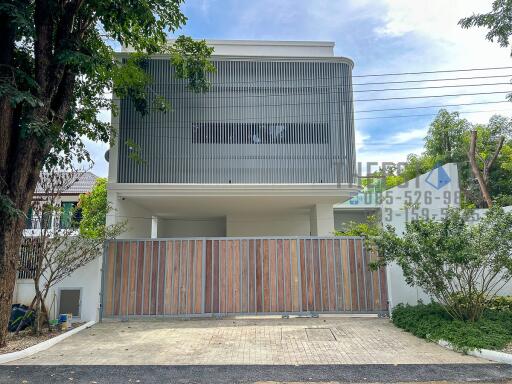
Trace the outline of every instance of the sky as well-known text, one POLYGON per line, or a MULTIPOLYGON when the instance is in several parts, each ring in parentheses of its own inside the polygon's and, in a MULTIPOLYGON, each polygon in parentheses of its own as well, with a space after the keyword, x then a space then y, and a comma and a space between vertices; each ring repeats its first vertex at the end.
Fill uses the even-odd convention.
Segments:
MULTIPOLYGON (((486 29, 463 30, 456 24, 460 18, 490 10, 492 0, 258 0, 188 0, 182 8, 189 21, 177 34, 185 34, 198 39, 311 40, 335 42, 335 55, 351 58, 355 62, 353 83, 360 83, 484 76, 512 75, 512 69, 390 76, 368 77, 364 75, 394 73, 468 69, 512 66, 510 50, 485 40, 486 29)), ((404 108, 483 102, 505 101, 505 94, 419 98, 424 96, 484 92, 499 92, 512 91, 508 77, 441 81, 435 82, 354 86, 357 162, 403 162, 409 153, 421 153, 424 139, 429 125, 439 108, 403 109, 404 108), (479 84, 483 83, 506 83, 498 85, 376 92, 368 89, 479 84), (415 97, 407 99, 368 101, 359 100, 392 97, 415 97), (394 111, 362 112, 366 110, 398 108, 394 111)), ((474 123, 484 123, 495 113, 511 116, 512 106, 504 102, 486 105, 455 106, 446 109, 461 112, 461 116, 474 123)), ((95 160, 94 172, 102 177, 107 175, 107 164, 104 159, 106 145, 88 142, 88 146, 95 160)), ((110 116, 107 110, 101 116, 108 120, 110 116)))

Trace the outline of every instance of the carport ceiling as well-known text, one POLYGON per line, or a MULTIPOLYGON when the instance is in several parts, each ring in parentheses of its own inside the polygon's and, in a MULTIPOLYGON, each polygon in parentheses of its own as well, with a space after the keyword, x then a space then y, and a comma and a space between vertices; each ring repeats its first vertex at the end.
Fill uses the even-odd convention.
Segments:
POLYGON ((316 203, 324 203, 332 204, 332 198, 315 198, 298 196, 294 197, 251 197, 196 197, 170 196, 166 197, 154 196, 140 197, 131 196, 125 198, 148 210, 155 215, 163 217, 219 217, 227 215, 238 215, 243 214, 260 215, 292 213, 308 213, 312 206, 316 203))

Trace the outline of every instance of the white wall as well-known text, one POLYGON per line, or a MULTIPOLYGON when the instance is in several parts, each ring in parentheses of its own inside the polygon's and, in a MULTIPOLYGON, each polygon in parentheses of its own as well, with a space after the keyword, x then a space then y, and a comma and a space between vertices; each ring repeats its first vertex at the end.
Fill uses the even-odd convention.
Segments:
MULTIPOLYGON (((59 313, 59 289, 66 288, 81 289, 81 318, 74 320, 85 321, 98 320, 99 314, 100 298, 101 276, 101 267, 102 257, 98 257, 94 261, 79 269, 54 287, 50 289, 46 302, 47 307, 50 312, 50 319, 58 317, 59 313)), ((17 280, 13 296, 13 303, 18 303, 30 305, 35 294, 33 281, 28 279, 17 280)))
POLYGON ((228 215, 226 219, 226 235, 230 237, 265 236, 310 236, 310 215, 308 211, 303 213, 288 213, 276 215, 267 215, 258 217, 253 215, 228 215))
MULTIPOLYGON (((407 222, 418 217, 439 219, 444 216, 448 207, 460 207, 460 192, 457 168, 456 164, 447 164, 442 167, 451 180, 440 188, 436 188, 437 180, 435 174, 429 178, 429 173, 420 176, 414 180, 386 191, 382 197, 383 199, 381 210, 382 214, 382 225, 392 225, 398 233, 403 233, 407 222), (417 206, 406 208, 411 198, 417 206), (426 181, 433 181, 434 186, 426 181)), ((401 268, 395 264, 387 266, 388 292, 391 309, 399 303, 417 304, 419 300, 430 302, 430 297, 419 288, 409 286, 405 281, 401 268)), ((500 292, 504 295, 512 295, 512 282, 500 292)), ((476 216, 480 217, 485 214, 485 210, 476 210, 476 216)), ((505 208, 510 211, 512 207, 505 208)))
MULTIPOLYGON (((261 40, 206 40, 207 45, 214 48, 213 56, 236 56, 263 57, 267 56, 282 57, 331 57, 335 55, 333 49, 335 44, 333 42, 317 41, 279 41, 273 40, 269 41, 261 40)), ((123 47, 121 52, 133 52, 133 47, 123 47)), ((168 41, 172 44, 175 40, 171 39, 168 41)))
POLYGON ((224 218, 200 219, 202 218, 194 219, 167 219, 163 218, 158 221, 158 238, 165 238, 188 237, 222 237, 226 236, 226 219, 224 218))
POLYGON ((127 199, 118 196, 117 192, 108 191, 108 200, 113 210, 107 215, 107 224, 110 225, 117 223, 126 222, 127 224, 125 231, 117 238, 124 239, 131 238, 135 239, 146 238, 151 238, 152 218, 152 213, 141 206, 127 199))
MULTIPOLYGON (((438 184, 439 171, 435 171, 424 174, 408 182, 383 192, 381 212, 383 225, 392 225, 398 234, 403 233, 407 222, 420 217, 436 219, 442 217, 446 212, 446 208, 459 206, 460 193, 457 166, 453 164, 447 164, 442 167, 449 179, 438 184)), ((407 285, 400 267, 395 264, 387 266, 388 294, 391 308, 401 303, 417 304, 418 300, 426 302, 431 300, 421 289, 407 285)))
POLYGON ((332 236, 335 230, 334 223, 334 219, 333 204, 317 204, 312 207, 310 214, 310 232, 312 236, 332 236))

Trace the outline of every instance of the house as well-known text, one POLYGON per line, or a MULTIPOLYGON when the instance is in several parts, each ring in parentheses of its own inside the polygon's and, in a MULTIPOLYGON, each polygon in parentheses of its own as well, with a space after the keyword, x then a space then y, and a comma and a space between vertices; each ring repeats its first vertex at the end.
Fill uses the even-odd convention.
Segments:
MULTIPOLYGON (((109 151, 108 201, 114 210, 107 216, 107 224, 126 223, 127 230, 118 238, 107 243, 102 257, 72 274, 65 282, 66 287, 80 290, 82 320, 94 320, 104 317, 122 319, 143 316, 214 316, 235 313, 363 313, 386 314, 390 308, 401 302, 414 304, 427 296, 415 288, 408 287, 399 268, 393 265, 371 272, 366 266, 377 256, 368 250, 361 238, 332 236, 349 221, 365 221, 370 214, 401 231, 407 221, 419 217, 440 217, 448 206, 458 206, 460 195, 456 164, 446 164, 390 190, 361 193, 356 183, 356 169, 352 89, 352 60, 334 55, 334 44, 325 42, 208 41, 216 49, 212 60, 218 71, 210 75, 211 87, 207 93, 197 94, 188 90, 186 82, 175 78, 168 56, 153 56, 144 66, 153 79, 151 95, 161 94, 170 100, 171 110, 165 113, 154 110, 143 116, 137 113, 128 99, 116 100, 120 113, 111 120, 119 136, 109 151)), ((127 50, 119 54, 121 60, 127 56, 127 50)))
MULTIPOLYGON (((13 295, 13 303, 18 303, 30 305, 35 294, 34 287, 32 262, 33 242, 38 240, 42 236, 51 236, 54 231, 64 230, 71 235, 77 230, 81 217, 80 210, 77 206, 80 195, 91 191, 98 177, 90 172, 81 172, 69 173, 65 172, 51 175, 42 173, 33 197, 33 205, 36 209, 30 209, 27 217, 23 243, 20 254, 20 265, 13 295), (62 207, 60 211, 53 210, 45 211, 42 207, 46 204, 62 207)), ((95 319, 97 315, 97 299, 100 279, 99 260, 80 269, 51 288, 46 303, 51 318, 56 318, 59 313, 72 313, 76 321, 95 319)))
POLYGON ((77 207, 80 195, 91 191, 98 177, 91 172, 70 172, 54 175, 58 181, 53 182, 48 178, 51 176, 46 173, 41 173, 41 180, 37 185, 33 197, 34 203, 42 205, 50 203, 61 207, 61 211, 57 212, 54 210, 46 212, 41 211, 35 212, 32 206, 29 210, 26 220, 26 226, 24 232, 24 237, 33 237, 39 235, 41 229, 44 228, 51 230, 77 228, 81 219, 81 212, 77 207))
MULTIPOLYGON (((145 68, 153 79, 151 87, 169 100, 172 110, 166 113, 154 111, 145 116, 138 114, 129 99, 119 101, 119 115, 111 120, 119 135, 115 145, 110 148, 108 196, 115 213, 109 219, 111 223, 127 220, 128 228, 122 238, 149 238, 263 236, 288 236, 331 235, 334 230, 333 204, 345 201, 358 190, 355 181, 355 150, 352 87, 352 60, 334 55, 334 42, 265 41, 206 41, 215 49, 212 59, 217 71, 210 75, 211 87, 207 93, 198 94, 188 91, 186 81, 176 79, 168 57, 155 56, 148 61, 145 68)), ((120 54, 121 59, 126 56, 126 51, 120 54)))
POLYGON ((413 207, 420 198, 422 208, 436 213, 457 203, 458 180, 456 164, 446 165, 405 184, 361 202, 356 177, 351 60, 334 55, 334 44, 326 42, 232 41, 207 41, 215 50, 212 59, 217 71, 209 76, 211 87, 207 93, 197 94, 188 90, 186 82, 175 77, 167 56, 154 56, 144 65, 152 80, 153 95, 161 94, 170 101, 171 112, 163 113, 155 110, 142 117, 127 98, 117 101, 120 113, 112 121, 119 138, 109 151, 108 199, 115 212, 108 216, 108 223, 127 222, 127 232, 107 246, 103 263, 102 315, 124 319, 133 316, 209 316, 228 313, 290 313, 315 312, 386 313, 389 307, 401 302, 415 303, 423 294, 406 285, 400 270, 393 266, 372 273, 366 267, 373 257, 360 239, 331 237, 349 221, 364 221, 370 213, 401 230, 412 215, 419 215, 425 212, 413 207))
MULTIPOLYGON (((372 272, 366 267, 373 256, 365 250, 361 239, 332 239, 335 230, 333 205, 347 200, 357 192, 352 80, 352 60, 334 55, 334 42, 267 41, 206 41, 214 50, 212 61, 217 71, 208 75, 211 86, 207 92, 198 94, 189 90, 186 81, 177 78, 167 56, 153 56, 143 64, 152 79, 150 97, 165 96, 172 108, 167 114, 153 109, 145 115, 138 114, 130 99, 117 100, 119 113, 111 122, 119 137, 109 151, 108 201, 114 210, 108 217, 108 224, 126 222, 127 229, 118 239, 107 244, 103 265, 102 316, 126 319, 131 316, 211 316, 235 313, 387 312, 384 271, 372 272)), ((122 61, 129 49, 119 54, 122 61)))

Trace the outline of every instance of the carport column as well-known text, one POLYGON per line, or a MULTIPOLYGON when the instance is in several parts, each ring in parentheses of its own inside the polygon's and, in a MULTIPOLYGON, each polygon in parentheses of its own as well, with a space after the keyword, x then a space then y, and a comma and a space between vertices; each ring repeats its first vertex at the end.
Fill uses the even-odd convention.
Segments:
POLYGON ((334 210, 332 204, 316 204, 311 208, 310 219, 310 231, 312 236, 332 236, 335 230, 334 225, 334 210))
POLYGON ((156 216, 152 216, 151 225, 151 238, 153 239, 158 238, 158 217, 156 216))

